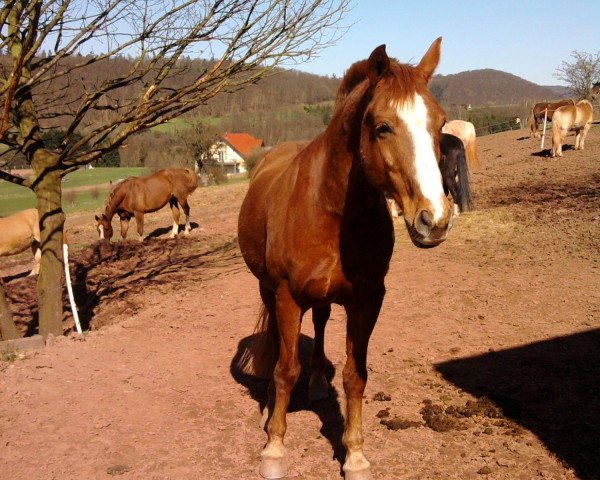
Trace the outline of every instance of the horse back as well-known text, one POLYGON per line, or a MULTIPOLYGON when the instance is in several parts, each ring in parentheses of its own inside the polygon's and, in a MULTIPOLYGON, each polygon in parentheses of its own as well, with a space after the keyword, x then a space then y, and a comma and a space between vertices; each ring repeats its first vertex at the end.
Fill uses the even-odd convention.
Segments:
POLYGON ((40 236, 38 215, 37 208, 22 211, 0 219, 0 256, 6 256, 20 253, 31 247, 33 241, 40 242, 40 236))

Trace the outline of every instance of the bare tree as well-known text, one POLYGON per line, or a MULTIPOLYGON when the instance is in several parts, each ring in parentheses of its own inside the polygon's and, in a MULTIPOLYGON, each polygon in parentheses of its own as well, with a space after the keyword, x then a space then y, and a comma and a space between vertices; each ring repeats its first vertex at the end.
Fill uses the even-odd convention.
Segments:
POLYGON ((556 69, 555 77, 566 82, 577 97, 581 99, 590 99, 591 97, 593 84, 600 81, 600 51, 596 51, 594 54, 585 52, 573 51, 571 54, 572 62, 563 61, 560 67, 556 69))
POLYGON ((190 111, 220 93, 234 91, 256 82, 277 67, 307 61, 345 32, 340 23, 348 9, 349 0, 119 0, 5 0, 0 11, 0 49, 9 55, 0 65, 0 104, 2 109, 0 128, 0 178, 32 189, 36 193, 40 218, 42 259, 38 285, 40 334, 61 334, 62 304, 62 233, 65 217, 61 207, 61 178, 66 172, 93 161, 121 145, 132 134, 163 123, 190 111), (19 177, 6 171, 11 155, 23 155, 34 171, 32 178, 19 177), (40 130, 58 125, 65 129, 59 148, 50 151, 43 143, 40 130), (212 59, 200 70, 191 68, 189 57, 212 59), (128 59, 116 69, 114 59, 128 59))

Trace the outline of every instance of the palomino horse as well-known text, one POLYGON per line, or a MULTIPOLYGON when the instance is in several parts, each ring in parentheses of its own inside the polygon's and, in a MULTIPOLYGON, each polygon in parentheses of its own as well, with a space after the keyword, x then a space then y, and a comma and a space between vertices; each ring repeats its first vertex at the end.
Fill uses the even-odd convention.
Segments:
POLYGON ((567 105, 573 105, 576 103, 572 100, 565 100, 553 103, 546 102, 536 103, 531 110, 529 116, 528 120, 530 127, 530 137, 533 135, 536 139, 541 136, 538 130, 538 122, 542 122, 546 116, 547 121, 552 121, 554 112, 560 107, 567 105), (546 114, 546 109, 547 111, 547 117, 546 114))
POLYGON ((576 105, 568 105, 558 108, 554 113, 552 129, 552 146, 551 157, 562 156, 562 144, 568 131, 575 131, 576 135, 575 142, 575 150, 584 149, 585 138, 593 120, 593 107, 590 101, 584 99, 579 101, 576 105))
POLYGON ((197 188, 198 180, 194 170, 181 168, 165 168, 145 177, 131 177, 116 185, 110 193, 106 201, 104 213, 95 217, 100 239, 111 239, 113 234, 111 219, 116 214, 120 217, 122 238, 126 239, 130 218, 135 217, 138 235, 143 238, 143 217, 145 213, 157 211, 169 203, 171 208, 174 222, 171 235, 171 239, 178 234, 180 213, 179 206, 183 209, 185 216, 185 234, 189 233, 190 229, 189 216, 190 209, 187 198, 197 188))
POLYGON ((441 135, 440 147, 441 151, 440 170, 442 174, 444 189, 446 194, 450 193, 453 199, 455 205, 455 209, 454 213, 468 211, 472 210, 473 205, 469 182, 469 175, 464 146, 462 142, 458 137, 443 132, 441 135))
POLYGON ((41 256, 40 241, 40 234, 38 213, 37 209, 33 208, 22 211, 16 213, 0 219, 0 257, 15 255, 31 248, 34 255, 34 265, 32 270, 29 275, 35 275, 39 273, 39 268, 41 256))
POLYGON ((252 364, 255 373, 271 376, 268 407, 268 441, 261 454, 260 474, 266 478, 283 478, 286 474, 285 448, 286 414, 291 392, 299 376, 298 343, 301 320, 307 310, 312 309, 315 328, 315 345, 311 359, 312 371, 309 387, 311 399, 325 398, 329 389, 325 376, 324 331, 332 303, 342 304, 347 314, 346 364, 343 371, 343 381, 346 398, 346 421, 342 440, 347 450, 344 466, 346 480, 370 479, 370 465, 363 453, 362 416, 362 399, 367 379, 366 357, 369 339, 379 314, 385 291, 384 282, 394 245, 393 223, 387 210, 384 192, 390 192, 401 207, 410 237, 416 246, 431 247, 445 241, 452 222, 452 208, 444 193, 438 162, 440 131, 446 116, 430 92, 427 85, 439 61, 441 37, 432 44, 416 67, 399 63, 387 56, 384 45, 375 49, 367 60, 354 64, 345 75, 339 88, 344 94, 336 106, 327 129, 306 146, 295 143, 278 146, 271 150, 256 167, 240 212, 238 230, 240 248, 248 267, 258 279, 263 308, 257 326, 252 364))
POLYGON ((468 121, 458 120, 452 120, 447 122, 443 127, 441 132, 456 136, 463 142, 466 154, 466 158, 469 169, 474 169, 479 167, 480 163, 478 158, 476 142, 476 133, 474 125, 468 121))

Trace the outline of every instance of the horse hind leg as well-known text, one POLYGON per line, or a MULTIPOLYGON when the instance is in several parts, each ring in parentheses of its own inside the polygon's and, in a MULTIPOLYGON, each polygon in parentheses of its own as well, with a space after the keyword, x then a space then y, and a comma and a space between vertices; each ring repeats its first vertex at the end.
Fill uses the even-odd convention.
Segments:
POLYGON ((331 309, 330 305, 325 307, 313 308, 312 312, 314 328, 314 342, 311 360, 311 374, 309 382, 309 390, 308 395, 310 401, 326 400, 329 396, 329 385, 325 373, 325 368, 327 364, 327 359, 324 352, 324 333, 326 324, 330 316, 331 309))
POLYGON ((32 252, 34 256, 34 262, 33 267, 30 273, 29 272, 29 276, 31 276, 39 274, 40 263, 41 259, 41 252, 40 243, 36 240, 34 239, 31 246, 32 252))
POLYGON ((169 238, 174 238, 178 234, 179 226, 179 222, 180 216, 178 200, 174 197, 169 200, 170 207, 172 212, 173 220, 173 225, 171 234, 169 238))
POLYGON ((260 474, 265 478, 284 478, 287 472, 285 448, 283 442, 287 427, 286 422, 286 415, 292 390, 300 374, 300 364, 298 358, 298 342, 300 330, 302 312, 291 296, 287 282, 282 282, 276 291, 276 307, 277 325, 279 333, 279 355, 273 376, 275 394, 273 412, 267 427, 268 441, 261 454, 260 474))
POLYGON ((184 198, 179 202, 183 210, 185 217, 185 223, 184 234, 187 235, 189 234, 191 230, 190 219, 190 207, 186 197, 184 198))

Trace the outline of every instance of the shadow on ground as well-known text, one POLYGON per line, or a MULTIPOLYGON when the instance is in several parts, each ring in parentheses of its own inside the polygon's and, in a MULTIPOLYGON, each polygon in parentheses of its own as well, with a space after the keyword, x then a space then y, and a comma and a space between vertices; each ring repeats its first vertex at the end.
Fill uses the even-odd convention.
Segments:
POLYGON ((446 379, 477 397, 486 396, 503 410, 504 415, 534 433, 557 457, 575 470, 580 479, 600 479, 600 341, 600 328, 584 332, 469 358, 455 360, 435 365, 446 379))

